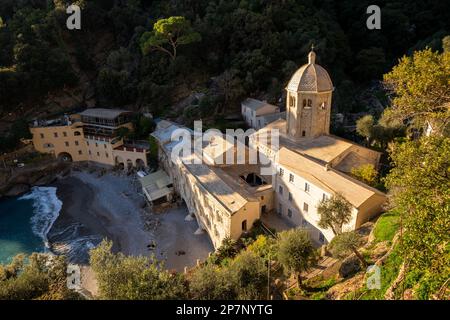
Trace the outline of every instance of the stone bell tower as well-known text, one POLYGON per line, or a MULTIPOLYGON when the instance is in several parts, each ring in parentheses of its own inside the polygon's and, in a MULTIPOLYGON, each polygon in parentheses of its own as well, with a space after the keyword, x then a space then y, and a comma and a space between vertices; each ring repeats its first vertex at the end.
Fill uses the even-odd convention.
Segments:
POLYGON ((332 93, 334 89, 331 79, 327 71, 322 67, 315 63, 316 55, 313 49, 308 56, 308 63, 299 68, 292 77, 286 88, 287 93, 286 120, 287 125, 286 132, 289 138, 296 140, 304 138, 310 138, 319 136, 329 134, 332 93))

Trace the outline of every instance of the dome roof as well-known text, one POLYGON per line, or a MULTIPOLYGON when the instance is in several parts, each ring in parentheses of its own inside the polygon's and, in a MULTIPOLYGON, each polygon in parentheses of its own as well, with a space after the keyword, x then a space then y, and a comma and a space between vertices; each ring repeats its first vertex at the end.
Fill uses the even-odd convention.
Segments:
POLYGON ((294 74, 288 84, 286 89, 290 91, 299 92, 324 92, 333 90, 333 85, 330 77, 328 73, 324 68, 317 64, 315 64, 315 60, 316 54, 312 50, 308 56, 309 60, 308 63, 299 68, 294 74))

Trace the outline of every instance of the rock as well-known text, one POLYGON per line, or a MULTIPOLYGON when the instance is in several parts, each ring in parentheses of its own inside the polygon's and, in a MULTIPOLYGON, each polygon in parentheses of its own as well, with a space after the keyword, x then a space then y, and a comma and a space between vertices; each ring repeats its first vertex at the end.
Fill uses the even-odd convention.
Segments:
POLYGON ((147 204, 145 200, 141 200, 138 205, 139 207, 143 209, 144 208, 148 205, 147 204))
POLYGON ((367 236, 370 234, 374 227, 374 223, 372 222, 367 222, 362 225, 356 230, 356 233, 362 236, 367 236))
POLYGON ((377 260, 384 256, 387 252, 389 249, 389 245, 387 241, 385 241, 377 243, 371 251, 371 257, 373 260, 377 260))
POLYGON ((30 190, 30 186, 26 184, 16 184, 7 191, 4 195, 10 197, 18 196, 28 192, 30 190))
POLYGON ((361 266, 360 262, 356 256, 357 255, 352 255, 346 258, 345 258, 341 265, 339 269, 339 275, 344 278, 346 278, 355 274, 359 271, 361 270, 361 266))
POLYGON ((47 185, 53 182, 56 178, 55 176, 48 174, 50 175, 47 175, 43 176, 36 181, 35 180, 34 185, 39 186, 47 185))

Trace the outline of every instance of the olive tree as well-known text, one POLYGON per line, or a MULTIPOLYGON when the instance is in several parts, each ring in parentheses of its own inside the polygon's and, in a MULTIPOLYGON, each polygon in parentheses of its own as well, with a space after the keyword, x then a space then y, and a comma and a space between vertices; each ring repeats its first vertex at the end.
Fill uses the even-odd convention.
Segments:
POLYGON ((352 207, 350 203, 340 194, 336 194, 329 198, 325 199, 321 201, 317 208, 317 211, 320 217, 320 219, 318 223, 319 227, 326 229, 331 229, 335 236, 341 233, 343 226, 351 221, 352 213, 352 207))
POLYGON ((277 242, 278 252, 277 257, 283 268, 287 273, 295 275, 299 288, 302 284, 301 273, 308 270, 317 263, 317 253, 306 230, 298 229, 292 229, 287 231, 281 232, 278 236, 277 242))

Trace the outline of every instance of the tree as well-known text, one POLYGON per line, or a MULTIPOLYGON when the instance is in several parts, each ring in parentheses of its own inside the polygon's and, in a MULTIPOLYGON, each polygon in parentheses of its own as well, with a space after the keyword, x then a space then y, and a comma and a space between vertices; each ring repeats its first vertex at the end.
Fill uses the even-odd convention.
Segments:
POLYGON ((402 237, 400 244, 404 259, 409 268, 425 278, 435 279, 427 285, 429 293, 434 293, 443 285, 450 275, 448 264, 450 258, 448 247, 450 240, 450 235, 448 231, 450 227, 450 138, 441 136, 424 136, 417 140, 400 143, 396 143, 393 147, 390 155, 392 160, 393 168, 386 178, 386 183, 390 191, 391 205, 400 211, 403 228, 402 237))
POLYGON ((13 300, 27 300, 31 299, 50 300, 58 300, 81 299, 79 294, 67 288, 67 264, 63 256, 52 256, 44 254, 33 253, 31 256, 19 255, 14 257, 11 263, 7 265, 0 265, 0 300, 10 299, 13 300))
POLYGON ((228 276, 232 278, 236 289, 237 295, 237 299, 241 300, 254 299, 261 299, 266 296, 264 290, 267 286, 267 267, 263 259, 252 252, 246 250, 237 255, 229 267, 228 276))
POLYGON ((355 177, 357 179, 371 186, 375 187, 377 183, 377 179, 378 173, 373 164, 367 164, 363 165, 359 166, 361 167, 353 168, 351 170, 351 175, 355 177))
POLYGON ((369 145, 370 145, 373 135, 374 120, 372 115, 365 115, 356 121, 356 132, 360 135, 366 138, 368 146, 369 145))
POLYGON ((352 205, 340 194, 336 194, 329 198, 325 199, 321 201, 317 208, 318 215, 321 217, 318 223, 319 227, 326 229, 331 229, 335 236, 342 233, 343 226, 348 223, 349 223, 352 217, 352 205))
POLYGON ((189 280, 189 291, 192 298, 196 300, 230 300, 236 298, 235 286, 228 274, 224 270, 213 264, 208 264, 202 267, 196 268, 189 280))
POLYGON ((443 51, 446 52, 450 52, 450 36, 446 36, 442 39, 442 43, 443 51))
POLYGON ((99 290, 100 298, 114 300, 118 299, 123 300, 147 300, 182 299, 186 293, 186 289, 183 277, 177 274, 172 274, 165 270, 162 264, 156 261, 154 257, 149 258, 141 256, 137 257, 131 256, 126 256, 122 253, 112 254, 112 241, 104 241, 96 248, 91 250, 90 255, 90 263, 96 274, 99 290))
POLYGON ((384 51, 382 48, 372 47, 368 49, 361 49, 356 56, 357 65, 354 70, 359 79, 366 82, 372 80, 377 77, 380 78, 386 63, 384 51))
POLYGON ((169 55, 172 60, 175 60, 177 56, 177 50, 178 46, 198 42, 201 40, 200 34, 194 31, 191 26, 190 22, 181 16, 173 16, 168 18, 159 20, 155 23, 151 32, 145 32, 142 36, 140 40, 141 49, 144 55, 148 54, 151 50, 157 50, 169 55), (169 49, 165 48, 169 45, 169 49))
POLYGON ((350 253, 354 253, 360 261, 362 266, 365 268, 367 267, 367 262, 358 250, 358 247, 362 245, 362 240, 360 236, 356 233, 352 231, 353 232, 345 232, 335 236, 329 244, 328 248, 333 255, 334 256, 339 258, 343 258, 350 254, 350 253))
POLYGON ((441 54, 430 49, 424 49, 426 50, 414 52, 412 57, 403 57, 397 66, 390 72, 384 76, 384 82, 386 87, 390 92, 393 97, 391 106, 385 110, 383 117, 400 121, 408 121, 411 126, 418 128, 423 127, 426 121, 431 121, 435 119, 441 119, 444 127, 450 120, 450 108, 447 106, 450 101, 450 88, 448 75, 450 74, 450 52, 444 52, 441 54))
POLYGON ((298 286, 301 287, 302 283, 301 273, 308 270, 317 263, 317 253, 313 246, 308 234, 306 230, 296 229, 293 229, 281 232, 278 236, 277 242, 278 252, 277 257, 286 273, 287 272, 296 276, 298 286))

